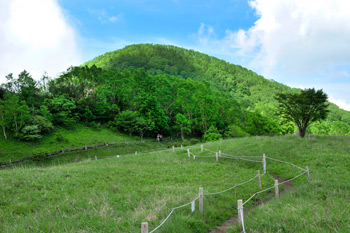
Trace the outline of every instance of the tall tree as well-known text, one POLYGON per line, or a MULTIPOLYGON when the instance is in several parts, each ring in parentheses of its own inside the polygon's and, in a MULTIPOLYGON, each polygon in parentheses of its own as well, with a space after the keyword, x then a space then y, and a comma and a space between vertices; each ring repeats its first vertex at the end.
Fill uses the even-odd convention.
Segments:
POLYGON ((304 138, 306 131, 307 127, 312 123, 319 120, 323 120, 326 118, 329 111, 327 108, 329 104, 326 103, 327 99, 327 95, 321 90, 316 90, 313 88, 311 89, 302 90, 299 94, 285 94, 281 93, 277 94, 275 98, 279 103, 278 110, 277 114, 278 114, 284 118, 289 120, 295 123, 299 130, 299 136, 304 138))

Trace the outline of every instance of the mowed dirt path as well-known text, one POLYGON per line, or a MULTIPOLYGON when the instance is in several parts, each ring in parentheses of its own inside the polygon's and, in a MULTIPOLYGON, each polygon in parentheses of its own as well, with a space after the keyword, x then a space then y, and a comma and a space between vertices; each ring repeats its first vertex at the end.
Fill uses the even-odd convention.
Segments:
MULTIPOLYGON (((228 228, 232 226, 237 224, 238 219, 238 215, 236 215, 232 217, 223 222, 222 225, 218 226, 214 229, 213 229, 208 233, 223 233, 227 232, 228 228)), ((271 200, 274 197, 271 197, 264 200, 257 199, 255 200, 256 204, 253 206, 247 209, 244 209, 244 215, 248 214, 252 209, 259 207, 259 206, 264 204, 271 200)), ((279 193, 281 194, 285 192, 293 187, 293 184, 290 182, 286 182, 288 183, 284 183, 284 189, 279 193)), ((272 174, 270 175, 272 176, 280 182, 278 183, 280 183, 287 180, 281 177, 277 177, 276 175, 272 174)), ((269 190, 268 193, 274 191, 274 189, 271 190, 273 191, 269 190)))

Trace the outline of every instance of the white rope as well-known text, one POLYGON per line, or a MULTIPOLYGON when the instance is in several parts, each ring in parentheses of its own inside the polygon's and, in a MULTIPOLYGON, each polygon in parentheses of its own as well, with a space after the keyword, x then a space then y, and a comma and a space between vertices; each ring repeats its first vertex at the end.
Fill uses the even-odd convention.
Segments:
POLYGON ((199 194, 194 200, 190 202, 180 206, 172 208, 173 210, 181 208, 191 204, 191 203, 195 201, 199 198, 199 194))
POLYGON ((283 184, 294 180, 303 175, 307 173, 306 172, 305 170, 304 172, 293 178, 282 182, 278 184, 283 184))
POLYGON ((160 225, 150 232, 151 233, 155 232, 155 231, 161 227, 169 218, 172 214, 174 210, 173 208, 170 213, 167 217, 160 225))
POLYGON ((205 196, 210 195, 214 195, 223 193, 228 191, 237 187, 245 184, 251 181, 256 178, 257 178, 257 174, 256 176, 240 184, 235 185, 229 188, 222 191, 221 191, 214 193, 210 193, 202 194, 205 196))
MULTIPOLYGON (((246 233, 245 229, 244 218, 242 213, 242 211, 240 215, 242 216, 240 216, 241 218, 242 227, 243 231, 241 232, 246 233)), ((243 210, 243 206, 242 204, 241 210, 243 210)))
POLYGON ((245 157, 256 158, 260 158, 263 156, 241 156, 233 155, 222 153, 220 154, 234 157, 245 157))
POLYGON ((217 155, 207 156, 202 156, 196 155, 191 152, 189 153, 197 158, 211 157, 215 157, 217 155))
POLYGON ((204 148, 203 149, 210 152, 216 153, 217 152, 204 148))
POLYGON ((283 163, 288 164, 297 168, 304 171, 305 169, 300 167, 288 162, 276 159, 266 156, 266 158, 279 162, 283 163))
POLYGON ((166 218, 166 219, 162 221, 162 223, 155 228, 155 229, 150 232, 151 233, 152 233, 159 229, 169 218, 172 214, 173 214, 174 210, 179 209, 191 204, 191 203, 195 201, 199 198, 199 194, 194 200, 190 202, 180 206, 172 208, 170 213, 169 214, 166 218))
POLYGON ((238 157, 237 158, 233 157, 221 156, 221 158, 225 158, 234 159, 247 161, 254 162, 262 163, 262 161, 258 161, 254 160, 246 159, 238 157))
MULTIPOLYGON (((254 196, 263 192, 265 192, 271 189, 275 188, 275 186, 270 187, 268 188, 255 193, 248 199, 243 203, 243 206, 253 198, 254 196)), ((292 181, 305 174, 306 172, 306 171, 298 175, 291 179, 284 181, 280 183, 279 184, 279 185, 282 184, 292 181)))

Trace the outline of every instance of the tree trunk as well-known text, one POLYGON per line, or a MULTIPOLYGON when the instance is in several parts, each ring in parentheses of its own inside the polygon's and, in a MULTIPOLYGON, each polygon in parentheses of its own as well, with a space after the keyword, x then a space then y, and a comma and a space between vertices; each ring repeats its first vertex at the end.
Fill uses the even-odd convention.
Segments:
POLYGON ((6 125, 2 124, 3 132, 5 138, 7 141, 6 129, 5 131, 5 126, 6 125))
POLYGON ((306 132, 306 128, 304 129, 299 129, 298 133, 299 131, 299 136, 303 138, 304 137, 305 137, 306 132))
POLYGON ((181 125, 181 138, 183 142, 184 140, 183 127, 181 125))
POLYGON ((2 123, 3 133, 6 140, 7 140, 6 129, 5 128, 4 117, 1 113, 0 115, 2 119, 2 123))

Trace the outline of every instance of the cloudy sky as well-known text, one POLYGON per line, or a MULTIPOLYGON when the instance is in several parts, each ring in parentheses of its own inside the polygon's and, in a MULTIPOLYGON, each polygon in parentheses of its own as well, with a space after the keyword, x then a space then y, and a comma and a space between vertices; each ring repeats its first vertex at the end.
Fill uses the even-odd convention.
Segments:
POLYGON ((78 65, 108 51, 112 51, 134 43, 151 43, 170 44, 192 49, 212 55, 232 63, 242 65, 268 78, 294 87, 323 89, 329 96, 330 100, 345 109, 350 110, 350 1, 344 0, 228 0, 76 0, 0 0, 0 82, 4 82, 7 74, 12 73, 16 74, 25 69, 38 79, 47 71, 52 78, 72 65, 78 65))

